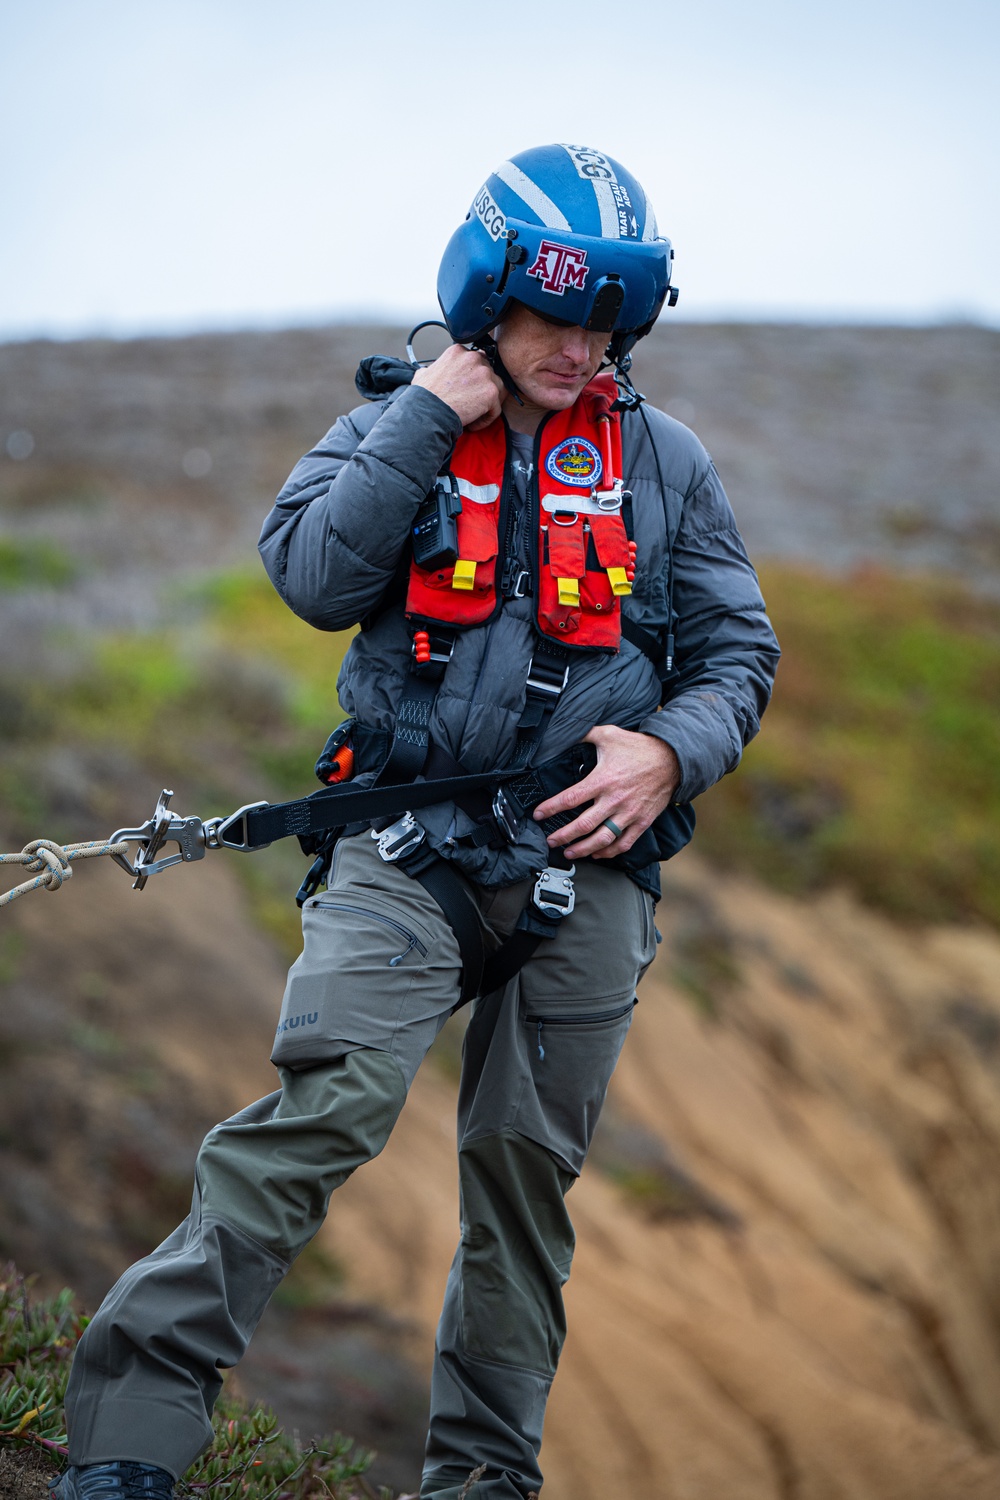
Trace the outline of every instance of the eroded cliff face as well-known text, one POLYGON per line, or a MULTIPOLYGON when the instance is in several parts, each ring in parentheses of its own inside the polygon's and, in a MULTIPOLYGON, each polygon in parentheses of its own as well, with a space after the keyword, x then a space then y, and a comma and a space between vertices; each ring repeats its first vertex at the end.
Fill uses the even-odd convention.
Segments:
MULTIPOLYGON (((967 929, 907 933, 839 896, 796 902, 717 874, 686 855, 669 868, 660 920, 667 939, 639 994, 641 1001, 590 1164, 571 1198, 579 1244, 568 1296, 571 1330, 546 1426, 544 1463, 550 1500, 646 1494, 673 1500, 874 1500, 996 1496, 1000 1491, 1000 1071, 1000 941, 967 929)), ((413 1091, 408 1122, 379 1161, 347 1186, 326 1231, 360 1293, 412 1315, 430 1336, 454 1235, 448 1089, 426 1069, 413 1091), (364 1242, 364 1224, 379 1225, 373 1245, 364 1242)))
MULTIPOLYGON (((570 1336, 552 1398, 543 1455, 548 1500, 585 1500, 639 1494, 674 1500, 986 1500, 1000 1492, 1000 939, 981 930, 902 930, 836 894, 799 902, 720 875, 687 853, 667 868, 660 955, 640 991, 640 1004, 589 1166, 570 1197, 580 1244, 568 1293, 570 1336)), ((30 1270, 76 1281, 92 1303, 119 1268, 182 1211, 196 1139, 215 1118, 274 1086, 265 1060, 284 976, 269 948, 250 928, 232 869, 224 858, 163 876, 138 897, 117 870, 89 865, 57 896, 30 896, 5 914, 0 1173, 4 1249, 30 1270)), ((395 1335, 418 1380, 426 1377, 434 1325, 457 1230, 453 1129, 454 1093, 445 1055, 426 1064, 387 1152, 339 1192, 319 1246, 347 1272, 339 1301, 310 1313, 314 1343, 350 1313, 360 1361, 367 1307, 384 1356, 395 1335)), ((294 1341, 277 1357, 274 1324, 238 1377, 244 1391, 265 1394, 301 1426, 301 1383, 312 1382, 311 1422, 348 1426, 336 1381, 323 1413, 323 1368, 298 1369, 294 1341)), ((393 1445, 392 1413, 372 1407, 363 1440, 393 1445)))

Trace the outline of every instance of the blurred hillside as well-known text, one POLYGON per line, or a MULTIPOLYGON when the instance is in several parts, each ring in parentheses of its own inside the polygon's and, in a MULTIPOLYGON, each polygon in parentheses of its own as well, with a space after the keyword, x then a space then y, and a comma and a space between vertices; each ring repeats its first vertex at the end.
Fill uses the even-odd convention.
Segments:
MULTIPOLYGON (((740 773, 701 800, 696 850, 666 869, 662 952, 647 982, 590 1169, 573 1194, 582 1247, 570 1292, 573 1328, 546 1435, 550 1500, 642 1493, 678 1500, 947 1500, 1000 1494, 1000 1201, 1000 730, 995 709, 1000 687, 1000 334, 976 329, 827 329, 685 326, 657 334, 639 350, 636 384, 699 432, 719 462, 786 650, 773 708, 740 773)), ((293 462, 353 400, 353 371, 361 354, 402 348, 398 330, 337 329, 174 340, 0 346, 0 849, 39 835, 86 838, 147 817, 160 785, 175 785, 178 810, 207 814, 311 789, 311 761, 332 722, 343 637, 317 635, 282 608, 255 563, 258 525, 293 462)), ((185 1209, 193 1150, 216 1117, 274 1086, 266 1060, 287 958, 297 950, 294 891, 305 866, 294 845, 246 858, 222 854, 153 879, 142 896, 106 861, 82 867, 57 897, 33 895, 0 916, 0 1252, 95 1301, 124 1264, 153 1245, 185 1209)), ((458 1036, 448 1031, 424 1071, 389 1150, 339 1195, 335 1214, 270 1311, 236 1385, 267 1397, 303 1435, 339 1426, 383 1451, 375 1477, 402 1490, 415 1485, 430 1337, 456 1230, 451 1129, 458 1036)))
MULTIPOLYGON (((4 602, 4 631, 20 620, 147 623, 164 608, 156 587, 173 575, 247 562, 265 511, 294 461, 326 431, 338 413, 358 403, 352 380, 360 356, 375 351, 402 353, 404 330, 347 327, 176 339, 0 345, 0 511, 5 542, 47 541, 63 549, 79 569, 76 588, 38 604, 29 593, 4 602), (15 462, 3 451, 23 452, 23 433, 30 434, 31 456, 15 462)), ((837 570, 871 560, 912 569, 952 570, 967 581, 996 590, 1000 581, 1000 436, 996 419, 1000 372, 1000 331, 964 326, 916 329, 677 325, 657 329, 636 351, 635 379, 651 400, 696 429, 719 464, 753 556, 791 558, 837 570)))

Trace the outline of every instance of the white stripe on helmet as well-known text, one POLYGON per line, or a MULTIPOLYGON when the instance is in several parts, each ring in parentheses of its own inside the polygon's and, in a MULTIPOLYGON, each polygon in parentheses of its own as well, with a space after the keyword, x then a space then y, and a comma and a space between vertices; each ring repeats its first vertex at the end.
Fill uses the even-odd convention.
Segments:
POLYGON ((544 192, 511 161, 506 161, 496 169, 495 175, 509 187, 542 219, 544 226, 550 229, 557 229, 571 232, 571 225, 559 208, 544 192))
POLYGON ((593 186, 600 216, 602 238, 627 238, 631 208, 627 193, 620 188, 613 164, 604 154, 592 147, 562 143, 562 147, 568 154, 579 176, 593 186))
POLYGON ((592 182, 600 213, 602 238, 621 238, 621 229, 618 206, 611 183, 605 179, 594 178, 592 182))

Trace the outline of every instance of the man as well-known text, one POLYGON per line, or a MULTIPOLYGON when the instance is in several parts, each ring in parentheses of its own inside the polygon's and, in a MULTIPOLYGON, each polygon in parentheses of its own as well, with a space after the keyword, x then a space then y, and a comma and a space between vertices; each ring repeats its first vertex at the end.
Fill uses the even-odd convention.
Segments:
POLYGON ((275 1285, 323 1221, 332 1189, 384 1146, 424 1053, 457 1005, 473 997, 458 1104, 462 1226, 436 1342, 423 1498, 456 1500, 474 1469, 473 1500, 523 1500, 538 1488, 543 1411, 565 1333, 561 1293, 574 1248, 564 1197, 580 1169, 635 1006, 635 986, 654 955, 658 864, 690 836, 690 800, 737 764, 768 698, 778 652, 731 510, 709 459, 690 431, 640 404, 627 379, 630 352, 670 295, 671 254, 639 184, 620 164, 589 148, 552 145, 521 153, 491 175, 444 254, 438 292, 454 344, 424 369, 366 360, 358 380, 372 404, 345 417, 296 468, 264 526, 260 551, 274 584, 289 606, 322 631, 362 624, 345 660, 338 691, 352 721, 323 760, 327 780, 344 776, 351 750, 355 786, 402 787, 392 817, 348 826, 322 844, 303 918, 305 950, 291 970, 273 1054, 283 1087, 212 1131, 200 1151, 190 1219, 114 1287, 80 1344, 67 1399, 72 1465, 57 1491, 62 1500, 168 1495, 207 1441, 221 1370, 237 1362, 275 1285), (432 806, 417 800, 420 781, 439 781, 432 806))

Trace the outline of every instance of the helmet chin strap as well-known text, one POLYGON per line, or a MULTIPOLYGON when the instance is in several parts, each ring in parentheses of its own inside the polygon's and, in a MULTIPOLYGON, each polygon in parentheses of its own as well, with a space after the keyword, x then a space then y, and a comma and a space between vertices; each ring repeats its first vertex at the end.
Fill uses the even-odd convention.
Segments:
POLYGON ((501 380, 518 405, 524 406, 524 400, 522 395, 502 360, 496 341, 490 333, 484 333, 472 342, 472 347, 483 353, 493 371, 501 380))
POLYGON ((631 411, 638 410, 646 399, 644 395, 636 390, 630 378, 629 372, 632 364, 631 354, 616 352, 612 344, 607 362, 602 369, 612 368, 619 393, 610 410, 631 411))

